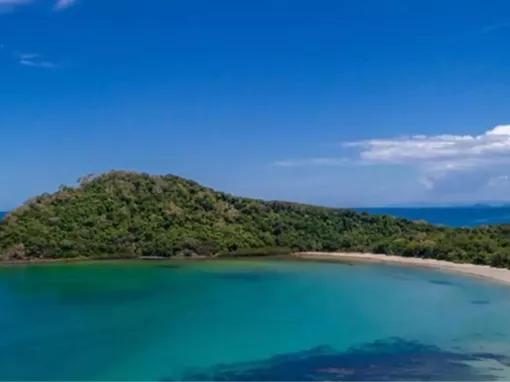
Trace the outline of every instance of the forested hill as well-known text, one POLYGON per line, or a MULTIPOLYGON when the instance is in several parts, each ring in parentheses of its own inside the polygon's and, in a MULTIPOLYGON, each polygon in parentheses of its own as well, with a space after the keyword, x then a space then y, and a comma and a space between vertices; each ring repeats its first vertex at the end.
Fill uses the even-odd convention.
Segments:
POLYGON ((375 216, 342 209, 333 209, 283 202, 268 202, 233 196, 204 187, 192 181, 174 176, 160 176, 123 172, 111 172, 104 175, 83 179, 77 188, 63 187, 56 193, 38 196, 7 215, 0 224, 0 259, 86 257, 125 257, 191 255, 234 255, 277 252, 290 250, 359 251, 434 258, 510 267, 510 226, 496 226, 467 229, 442 228, 423 223, 385 216, 375 216))

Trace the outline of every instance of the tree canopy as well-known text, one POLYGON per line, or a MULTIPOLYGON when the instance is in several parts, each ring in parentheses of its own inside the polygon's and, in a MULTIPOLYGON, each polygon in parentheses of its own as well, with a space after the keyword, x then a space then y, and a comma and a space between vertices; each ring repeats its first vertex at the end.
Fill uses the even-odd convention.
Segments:
POLYGON ((355 251, 430 258, 506 267, 510 267, 510 225, 502 225, 473 228, 448 228, 387 216, 375 216, 346 209, 334 209, 286 202, 264 201, 233 196, 204 187, 195 182, 172 175, 162 176, 115 171, 99 176, 82 178, 77 187, 61 187, 57 193, 37 196, 7 215, 0 223, 0 259, 40 258, 172 256, 179 255, 239 255, 279 253, 291 251, 355 251))

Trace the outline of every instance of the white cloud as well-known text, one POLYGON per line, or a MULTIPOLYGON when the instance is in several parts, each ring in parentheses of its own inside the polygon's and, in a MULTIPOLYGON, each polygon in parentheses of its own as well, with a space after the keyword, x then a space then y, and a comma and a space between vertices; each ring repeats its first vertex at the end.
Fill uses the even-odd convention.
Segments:
POLYGON ((77 1, 78 0, 57 0, 57 1, 54 7, 55 10, 58 11, 66 9, 74 5, 77 1))
POLYGON ((441 190, 441 192, 458 192, 473 191, 480 187, 500 185, 502 179, 506 179, 510 162, 510 125, 499 125, 479 135, 418 135, 407 137, 400 137, 389 139, 374 139, 348 143, 344 146, 359 149, 359 159, 366 164, 387 164, 413 166, 417 168, 421 174, 420 181, 428 190, 441 190))
POLYGON ((310 166, 335 167, 359 165, 380 165, 403 166, 413 169, 419 174, 417 181, 428 190, 432 192, 446 194, 475 193, 481 190, 507 190, 510 186, 510 125, 499 125, 479 135, 454 135, 450 134, 430 135, 419 135, 380 139, 371 139, 341 144, 343 148, 349 148, 351 156, 302 158, 275 162, 274 165, 281 167, 301 167, 310 166), (353 158, 351 150, 356 150, 353 158))
POLYGON ((453 168, 471 167, 486 164, 493 161, 497 162, 503 159, 510 159, 510 125, 500 125, 480 135, 437 135, 433 136, 419 135, 408 137, 402 137, 390 139, 375 139, 349 143, 345 146, 360 148, 360 158, 364 161, 375 163, 390 163, 399 164, 422 163, 443 164, 448 167, 453 168))
POLYGON ((30 53, 19 54, 19 64, 26 66, 41 68, 48 69, 54 69, 58 68, 58 65, 52 62, 45 59, 38 54, 30 53))
POLYGON ((359 159, 351 159, 344 157, 321 157, 303 158, 278 161, 273 164, 283 167, 313 166, 335 166, 353 164, 395 164, 423 166, 433 170, 459 170, 490 165, 510 161, 510 125, 499 125, 479 135, 418 135, 385 139, 374 139, 345 143, 344 147, 358 149, 359 159))

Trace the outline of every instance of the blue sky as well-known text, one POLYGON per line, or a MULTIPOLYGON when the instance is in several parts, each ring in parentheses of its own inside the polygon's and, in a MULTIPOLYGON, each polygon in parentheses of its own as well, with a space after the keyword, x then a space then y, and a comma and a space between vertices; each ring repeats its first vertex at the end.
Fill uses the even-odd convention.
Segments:
POLYGON ((92 0, 0 0, 0 123, 2 159, 0 163, 0 210, 13 208, 37 193, 56 190, 60 184, 74 184, 79 176, 120 168, 159 174, 174 173, 235 194, 270 199, 283 199, 335 206, 364 206, 417 203, 476 202, 486 200, 510 200, 510 48, 510 1, 415 1, 267 0, 247 1, 174 0, 120 1, 92 0))

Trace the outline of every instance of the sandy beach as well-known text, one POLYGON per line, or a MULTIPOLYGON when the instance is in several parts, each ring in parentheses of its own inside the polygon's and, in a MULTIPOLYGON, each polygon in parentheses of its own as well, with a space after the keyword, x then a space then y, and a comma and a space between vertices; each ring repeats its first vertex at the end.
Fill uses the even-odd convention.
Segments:
POLYGON ((455 263, 441 260, 394 256, 379 254, 360 253, 326 252, 299 252, 292 255, 298 258, 313 260, 366 262, 375 263, 381 263, 404 266, 412 266, 430 268, 444 271, 453 272, 470 276, 488 279, 510 285, 510 269, 496 268, 490 266, 461 263, 455 263))

